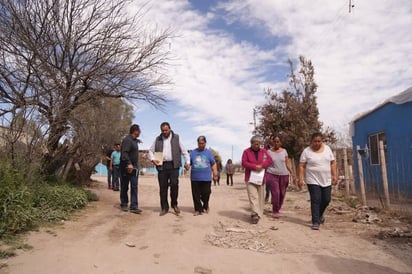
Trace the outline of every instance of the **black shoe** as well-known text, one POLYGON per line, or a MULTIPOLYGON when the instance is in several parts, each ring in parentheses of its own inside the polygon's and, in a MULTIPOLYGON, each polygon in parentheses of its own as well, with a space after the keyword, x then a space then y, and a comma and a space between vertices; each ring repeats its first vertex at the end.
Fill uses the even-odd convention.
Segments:
POLYGON ((319 230, 319 224, 313 224, 311 227, 312 230, 319 230))
POLYGON ((325 219, 322 215, 320 219, 320 224, 324 224, 325 223, 325 219))
POLYGON ((121 207, 121 209, 122 211, 127 212, 128 210, 128 208, 126 207, 121 207))
POLYGON ((167 214, 168 212, 168 210, 162 210, 159 215, 159 216, 163 216, 167 214))
POLYGON ((253 214, 251 217, 252 221, 251 219, 252 224, 257 224, 258 223, 260 218, 257 214, 253 214))
POLYGON ((142 210, 137 208, 135 209, 130 209, 129 211, 130 213, 141 214, 142 212, 142 210))
POLYGON ((173 208, 175 213, 176 213, 176 215, 180 214, 180 210, 178 206, 174 206, 173 208))

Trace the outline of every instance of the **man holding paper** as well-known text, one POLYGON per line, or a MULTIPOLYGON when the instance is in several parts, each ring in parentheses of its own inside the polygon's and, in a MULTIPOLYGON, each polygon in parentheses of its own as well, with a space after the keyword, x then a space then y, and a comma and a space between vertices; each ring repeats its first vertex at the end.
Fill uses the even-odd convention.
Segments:
POLYGON ((158 172, 159 190, 161 209, 160 216, 163 216, 168 213, 169 209, 168 194, 168 189, 170 185, 170 195, 171 199, 170 206, 173 208, 176 215, 180 215, 180 210, 178 206, 179 175, 179 170, 182 165, 182 161, 181 157, 183 154, 185 161, 184 168, 189 171, 190 165, 190 158, 188 153, 181 141, 179 135, 173 132, 168 122, 164 122, 160 125, 161 133, 155 140, 149 151, 148 157, 156 167, 158 172))
POLYGON ((245 181, 247 188, 248 195, 250 207, 252 212, 251 217, 251 222, 256 225, 263 214, 264 200, 264 188, 265 180, 264 182, 265 169, 272 164, 272 159, 264 148, 261 148, 261 139, 257 136, 253 136, 250 141, 251 145, 249 148, 245 149, 242 155, 242 165, 245 169, 245 181))

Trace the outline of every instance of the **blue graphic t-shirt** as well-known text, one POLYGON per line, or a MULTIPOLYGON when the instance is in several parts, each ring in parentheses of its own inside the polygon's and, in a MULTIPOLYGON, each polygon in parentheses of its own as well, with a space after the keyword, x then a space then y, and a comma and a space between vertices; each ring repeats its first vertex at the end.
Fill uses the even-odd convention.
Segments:
POLYGON ((119 165, 120 163, 120 159, 121 155, 120 151, 113 151, 111 155, 111 158, 113 162, 113 165, 119 165))
POLYGON ((201 150, 195 149, 190 153, 191 171, 191 180, 194 181, 211 181, 212 177, 212 174, 211 176, 212 171, 211 167, 215 162, 214 156, 213 155, 210 150, 206 149, 205 150, 201 150))

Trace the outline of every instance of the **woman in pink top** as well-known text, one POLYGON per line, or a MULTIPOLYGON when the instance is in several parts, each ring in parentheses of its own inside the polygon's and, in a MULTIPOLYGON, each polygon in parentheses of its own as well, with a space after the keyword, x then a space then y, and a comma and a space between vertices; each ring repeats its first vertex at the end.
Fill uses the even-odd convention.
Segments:
POLYGON ((263 148, 261 148, 261 142, 259 136, 253 136, 250 141, 251 145, 249 148, 245 149, 242 155, 242 165, 245 169, 245 181, 248 194, 249 202, 252 211, 251 220, 253 224, 257 224, 259 220, 263 214, 264 200, 264 190, 265 186, 263 180, 258 184, 252 183, 250 182, 251 172, 254 171, 259 172, 264 171, 267 167, 271 165, 272 161, 271 157, 267 153, 267 151, 263 148))

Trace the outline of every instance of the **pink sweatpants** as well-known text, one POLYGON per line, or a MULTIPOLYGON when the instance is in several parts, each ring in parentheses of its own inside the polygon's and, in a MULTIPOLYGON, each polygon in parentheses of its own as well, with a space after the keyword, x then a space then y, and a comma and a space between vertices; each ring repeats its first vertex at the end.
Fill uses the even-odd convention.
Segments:
POLYGON ((267 185, 268 183, 271 194, 271 198, 272 206, 273 213, 279 213, 280 210, 282 206, 286 195, 286 191, 289 183, 289 175, 275 175, 270 173, 266 173, 266 183, 267 185))

